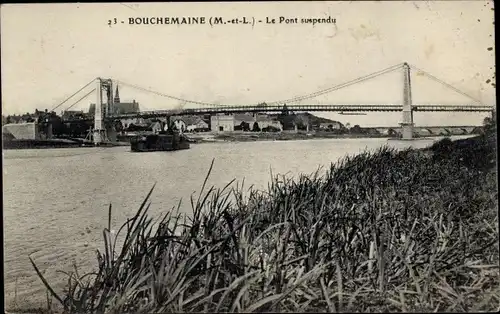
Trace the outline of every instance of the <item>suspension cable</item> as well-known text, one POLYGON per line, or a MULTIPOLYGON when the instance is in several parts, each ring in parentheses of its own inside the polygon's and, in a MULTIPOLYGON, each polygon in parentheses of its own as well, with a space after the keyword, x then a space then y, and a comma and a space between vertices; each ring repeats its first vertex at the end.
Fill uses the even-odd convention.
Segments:
POLYGON ((82 97, 77 101, 67 108, 66 109, 65 111, 67 111, 77 104, 85 98, 95 91, 96 91, 96 88, 95 88, 88 93, 82 97))
POLYGON ((401 68, 403 64, 395 65, 391 67, 357 78, 353 80, 322 90, 303 96, 295 97, 290 99, 278 101, 274 101, 267 104, 276 104, 290 102, 298 101, 315 97, 324 94, 337 90, 374 78, 401 68))
MULTIPOLYGON (((402 67, 403 63, 378 71, 355 79, 348 82, 343 83, 330 88, 312 93, 304 96, 295 97, 290 99, 272 102, 267 104, 277 104, 287 102, 291 102, 301 100, 308 99, 324 94, 346 87, 354 84, 368 80, 379 76, 393 71, 402 67)), ((160 96, 169 98, 187 103, 197 104, 201 105, 218 107, 220 104, 211 103, 196 101, 188 100, 165 94, 135 85, 127 83, 122 81, 116 80, 118 83, 140 90, 152 93, 160 96)))
POLYGON ((451 85, 441 80, 425 71, 418 68, 414 66, 410 65, 410 68, 419 71, 430 78, 442 84, 460 94, 471 99, 480 104, 484 105, 482 102, 474 97, 467 94, 463 92, 451 85))
POLYGON ((59 104, 50 110, 53 111, 55 110, 65 103, 74 96, 91 84, 93 81, 94 83, 94 79, 89 82, 83 87, 69 97, 59 104))
MULTIPOLYGON (((332 87, 309 94, 301 96, 299 96, 284 100, 269 102, 265 104, 273 105, 282 103, 293 102, 309 99, 338 90, 362 82, 366 81, 391 72, 402 68, 403 63, 401 63, 390 67, 364 76, 359 77, 353 80, 336 85, 332 87)), ((189 100, 165 94, 142 87, 117 80, 117 82, 130 87, 164 97, 187 103, 209 106, 220 107, 225 105, 189 100)), ((449 84, 414 66, 410 65, 410 67, 423 73, 430 78, 471 99, 478 103, 482 104, 482 102, 475 98, 461 91, 449 84)))
POLYGON ((188 100, 169 95, 165 94, 155 91, 142 87, 124 82, 122 81, 116 80, 117 82, 130 87, 140 90, 148 92, 164 97, 188 103, 203 105, 214 106, 217 104, 188 100))

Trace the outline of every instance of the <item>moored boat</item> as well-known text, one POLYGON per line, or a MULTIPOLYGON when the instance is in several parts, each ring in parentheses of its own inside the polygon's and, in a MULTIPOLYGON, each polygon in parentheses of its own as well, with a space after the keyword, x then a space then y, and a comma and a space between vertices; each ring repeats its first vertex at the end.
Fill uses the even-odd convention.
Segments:
POLYGON ((131 151, 136 152, 164 151, 172 151, 186 149, 190 149, 189 139, 182 134, 176 131, 171 133, 161 132, 157 134, 153 134, 135 137, 130 140, 131 147, 131 151))

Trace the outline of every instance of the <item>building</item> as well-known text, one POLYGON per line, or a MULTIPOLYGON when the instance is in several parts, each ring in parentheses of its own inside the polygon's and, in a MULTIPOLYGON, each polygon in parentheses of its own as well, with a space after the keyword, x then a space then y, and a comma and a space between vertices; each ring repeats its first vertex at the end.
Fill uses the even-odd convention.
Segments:
POLYGON ((114 107, 113 114, 124 114, 137 113, 140 111, 139 107, 139 103, 134 100, 131 102, 127 102, 121 103, 123 102, 118 103, 114 103, 113 106, 114 107))
POLYGON ((259 128, 260 129, 273 128, 277 130, 282 131, 284 126, 278 121, 271 118, 267 115, 263 114, 250 114, 247 113, 243 114, 234 114, 235 119, 234 124, 236 129, 245 130, 244 125, 246 124, 251 131, 256 122, 259 128))
POLYGON ((140 111, 139 107, 139 103, 135 101, 135 99, 131 102, 121 102, 119 94, 119 88, 117 84, 114 97, 113 104, 113 114, 120 114, 137 113, 140 111))
MULTIPOLYGON (((112 114, 125 114, 136 113, 140 112, 140 110, 139 103, 134 100, 131 102, 121 102, 121 101, 119 93, 119 88, 117 85, 113 101, 113 107, 112 114)), ((89 110, 89 114, 94 115, 95 113, 95 104, 90 104, 89 110)), ((103 111, 105 107, 106 106, 103 106, 103 111)))
POLYGON ((223 132, 234 131, 234 127, 235 123, 234 115, 230 114, 231 115, 221 114, 218 114, 211 116, 211 130, 214 132, 223 132))
MULTIPOLYGON (((61 118, 64 120, 82 119, 86 118, 84 113, 82 109, 81 111, 64 111, 62 114, 61 118)), ((95 108, 94 109, 95 111, 95 108)))
POLYGON ((132 124, 138 126, 144 126, 148 124, 146 120, 146 119, 139 117, 135 118, 130 118, 120 119, 121 125, 122 123, 123 128, 127 128, 132 124))
POLYGON ((270 118, 268 115, 264 115, 256 114, 255 117, 255 121, 258 125, 260 129, 273 128, 282 131, 283 129, 282 123, 278 121, 270 118))
POLYGON ((252 126, 252 125, 256 120, 255 121, 255 117, 253 114, 243 113, 241 114, 234 114, 234 122, 235 126, 239 126, 243 123, 246 123, 250 125, 250 129, 252 126))
POLYGON ((174 123, 177 123, 180 127, 184 126, 184 131, 191 132, 198 131, 198 132, 202 131, 206 131, 210 129, 209 124, 200 117, 198 116, 175 116, 171 118, 174 123))
POLYGON ((282 131, 283 127, 279 121, 272 119, 267 115, 263 114, 234 114, 227 115, 223 114, 219 114, 211 117, 211 130, 215 132, 220 132, 240 130, 253 130, 255 124, 257 124, 259 130, 267 128, 273 128, 282 131))
POLYGON ((195 116, 187 116, 182 118, 186 125, 186 129, 188 132, 205 131, 209 129, 209 124, 202 119, 201 117, 195 116))

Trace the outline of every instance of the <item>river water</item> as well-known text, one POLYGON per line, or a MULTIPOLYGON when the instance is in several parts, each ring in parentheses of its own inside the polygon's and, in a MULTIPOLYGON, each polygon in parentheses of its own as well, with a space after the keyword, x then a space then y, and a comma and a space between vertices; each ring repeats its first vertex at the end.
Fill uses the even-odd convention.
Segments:
POLYGON ((61 292, 63 275, 56 273, 57 270, 71 270, 73 262, 84 270, 96 266, 95 250, 103 248, 102 231, 107 225, 109 202, 113 205, 112 229, 118 227, 135 213, 152 185, 157 184, 151 199, 150 213, 156 217, 183 199, 182 210, 190 212, 189 198, 195 191, 199 191, 212 161, 215 157, 214 167, 208 182, 221 188, 233 179, 245 180, 245 186, 252 184, 258 188, 265 188, 270 178, 270 173, 296 175, 300 173, 312 173, 320 166, 326 167, 347 154, 352 155, 367 149, 372 150, 386 144, 399 149, 410 146, 421 148, 429 145, 440 138, 411 141, 398 141, 377 138, 365 139, 318 139, 303 141, 270 141, 193 144, 189 150, 171 152, 131 153, 129 147, 32 150, 4 150, 3 184, 4 224, 4 261, 5 299, 7 308, 13 308, 16 304, 24 308, 45 305, 45 290, 27 258, 30 254, 50 282, 57 282, 56 291, 61 292))

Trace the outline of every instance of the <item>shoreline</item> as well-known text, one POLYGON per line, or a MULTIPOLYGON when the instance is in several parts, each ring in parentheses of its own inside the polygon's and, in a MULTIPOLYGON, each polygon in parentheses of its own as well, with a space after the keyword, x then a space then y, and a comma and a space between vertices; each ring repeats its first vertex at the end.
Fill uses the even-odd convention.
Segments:
MULTIPOLYGON (((453 138, 460 137, 473 137, 480 134, 455 134, 443 135, 445 134, 421 137, 415 137, 411 140, 407 140, 397 137, 379 134, 342 134, 320 133, 320 134, 300 132, 296 133, 288 132, 282 132, 270 133, 262 132, 258 133, 250 132, 238 132, 216 133, 208 133, 186 134, 191 144, 228 143, 239 142, 280 141, 320 140, 325 139, 370 139, 375 138, 399 141, 431 140, 442 137, 449 137, 453 138)), ((4 141, 3 146, 4 150, 43 149, 76 148, 84 148, 95 147, 92 142, 76 138, 73 139, 35 140, 24 140, 4 141)), ((123 138, 119 141, 103 144, 98 147, 111 147, 130 146, 130 143, 123 138)))

